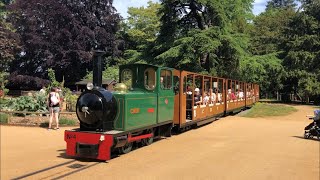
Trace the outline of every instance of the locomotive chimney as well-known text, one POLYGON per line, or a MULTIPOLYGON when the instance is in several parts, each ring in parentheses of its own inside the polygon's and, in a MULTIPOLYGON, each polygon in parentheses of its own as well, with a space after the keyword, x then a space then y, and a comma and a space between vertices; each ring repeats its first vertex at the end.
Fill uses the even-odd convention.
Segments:
POLYGON ((93 85, 96 86, 102 87, 102 57, 105 53, 105 51, 99 50, 94 50, 93 59, 93 85))

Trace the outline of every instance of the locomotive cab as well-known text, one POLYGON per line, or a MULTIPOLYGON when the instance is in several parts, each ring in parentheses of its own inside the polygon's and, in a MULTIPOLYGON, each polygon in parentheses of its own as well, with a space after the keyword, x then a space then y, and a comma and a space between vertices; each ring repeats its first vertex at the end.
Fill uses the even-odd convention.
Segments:
POLYGON ((174 96, 174 90, 172 85, 173 83, 172 68, 161 67, 145 64, 132 64, 130 65, 126 65, 120 66, 119 77, 121 83, 125 84, 128 90, 127 92, 121 92, 117 91, 113 94, 119 102, 118 106, 124 107, 123 111, 116 121, 116 129, 123 130, 125 131, 139 128, 143 128, 157 126, 160 124, 165 123, 171 124, 173 120, 174 96), (123 122, 120 118, 126 119, 123 122))

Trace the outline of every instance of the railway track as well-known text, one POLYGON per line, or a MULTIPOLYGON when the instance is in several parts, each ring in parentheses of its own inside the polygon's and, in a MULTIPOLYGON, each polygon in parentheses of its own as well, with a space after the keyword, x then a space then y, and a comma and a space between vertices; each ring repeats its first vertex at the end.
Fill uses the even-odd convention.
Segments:
POLYGON ((41 169, 13 178, 12 180, 32 179, 45 180, 49 179, 51 180, 55 180, 64 179, 68 176, 76 173, 81 171, 98 165, 103 162, 88 162, 75 160, 71 160, 69 161, 45 168, 41 169))

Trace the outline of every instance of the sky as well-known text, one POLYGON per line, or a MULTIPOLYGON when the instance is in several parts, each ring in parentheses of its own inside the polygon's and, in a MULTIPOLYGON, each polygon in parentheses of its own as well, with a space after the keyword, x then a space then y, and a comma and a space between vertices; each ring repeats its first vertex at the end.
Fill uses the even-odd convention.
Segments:
MULTIPOLYGON (((113 0, 113 5, 124 19, 125 18, 128 16, 127 11, 128 7, 136 7, 147 6, 147 2, 150 0, 113 0)), ((255 2, 253 4, 253 12, 256 16, 257 15, 264 11, 267 1, 268 0, 255 0, 255 2)), ((151 0, 154 2, 159 2, 159 0, 151 0)))

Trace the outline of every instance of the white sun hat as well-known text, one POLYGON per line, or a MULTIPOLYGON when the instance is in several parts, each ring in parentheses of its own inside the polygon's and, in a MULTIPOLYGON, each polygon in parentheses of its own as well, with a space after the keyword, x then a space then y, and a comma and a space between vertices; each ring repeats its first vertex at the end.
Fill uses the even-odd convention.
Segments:
POLYGON ((193 91, 199 92, 200 91, 199 88, 195 88, 195 90, 193 91))

